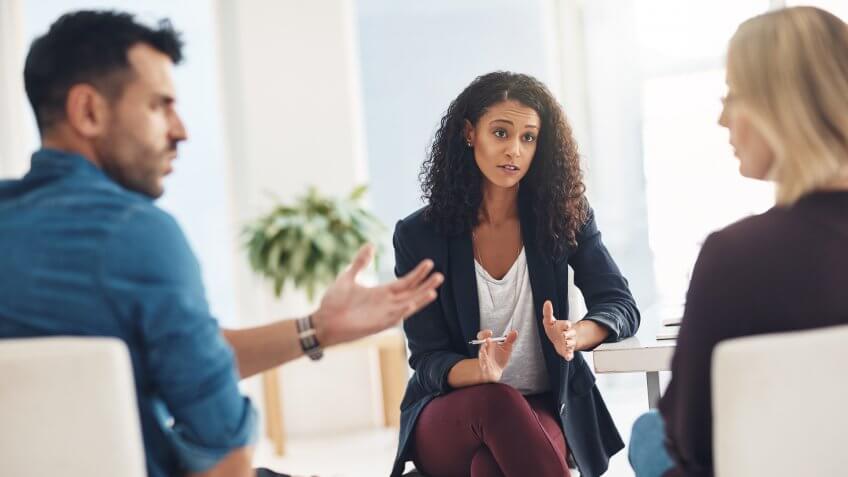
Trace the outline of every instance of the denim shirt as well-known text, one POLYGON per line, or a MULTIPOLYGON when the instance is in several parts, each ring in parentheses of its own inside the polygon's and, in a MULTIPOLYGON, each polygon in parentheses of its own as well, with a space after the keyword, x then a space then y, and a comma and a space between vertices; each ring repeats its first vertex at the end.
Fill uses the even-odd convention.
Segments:
POLYGON ((232 450, 251 444, 256 432, 256 414, 249 400, 240 394, 233 352, 223 338, 216 319, 210 315, 197 262, 179 226, 171 216, 155 206, 150 198, 124 189, 82 156, 43 148, 33 155, 31 170, 23 179, 0 182, 0 338, 65 335, 118 337, 127 344, 131 356, 149 474, 155 477, 207 470, 232 450))

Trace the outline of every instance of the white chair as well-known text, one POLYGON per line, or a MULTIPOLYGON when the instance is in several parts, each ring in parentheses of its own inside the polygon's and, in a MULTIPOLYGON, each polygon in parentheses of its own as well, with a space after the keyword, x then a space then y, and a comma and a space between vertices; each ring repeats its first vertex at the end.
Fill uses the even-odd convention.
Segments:
POLYGON ((144 451, 129 355, 123 342, 117 339, 56 337, 50 338, 0 340, 0 474, 5 476, 30 477, 60 475, 64 477, 90 477, 107 476, 146 477, 144 451))
POLYGON ((756 476, 785 477, 848 475, 848 453, 845 448, 848 425, 848 325, 805 331, 764 335, 729 340, 718 345, 713 355, 713 440, 715 473, 717 477, 756 476))

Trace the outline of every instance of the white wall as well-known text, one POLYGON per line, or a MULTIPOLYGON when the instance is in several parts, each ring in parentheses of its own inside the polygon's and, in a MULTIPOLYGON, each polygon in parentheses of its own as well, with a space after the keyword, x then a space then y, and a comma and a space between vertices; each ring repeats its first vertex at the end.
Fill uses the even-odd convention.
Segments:
POLYGON ((1 0, 0 5, 0 178, 19 177, 28 169, 29 160, 26 137, 27 132, 25 111, 26 103, 22 78, 24 55, 23 6, 21 0, 1 0))
MULTIPOLYGON (((356 29, 353 4, 350 0, 307 2, 288 0, 260 0, 237 2, 219 0, 222 61, 231 174, 237 223, 242 224, 268 210, 274 196, 287 201, 303 193, 310 184, 331 195, 345 194, 368 179, 365 160, 356 29)), ((371 396, 372 362, 367 355, 330 350, 323 362, 315 363, 302 359, 281 368, 281 386, 286 432, 290 435, 314 434, 375 426, 379 422, 378 403, 371 396)), ((301 316, 315 308, 299 293, 286 291, 281 301, 272 299, 269 284, 256 278, 240 260, 238 274, 239 305, 244 325, 265 323, 273 318, 301 316)))

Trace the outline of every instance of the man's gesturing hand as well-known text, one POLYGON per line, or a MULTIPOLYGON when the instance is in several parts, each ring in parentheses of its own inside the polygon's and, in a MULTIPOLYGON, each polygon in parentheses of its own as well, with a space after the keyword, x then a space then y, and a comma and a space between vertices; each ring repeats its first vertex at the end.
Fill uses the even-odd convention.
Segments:
POLYGON ((325 347, 357 339, 381 331, 397 324, 433 301, 437 297, 436 290, 444 280, 443 274, 431 272, 434 265, 430 259, 424 260, 406 275, 389 283, 372 287, 366 287, 356 283, 357 274, 370 263, 374 253, 373 245, 367 244, 360 249, 349 268, 337 277, 324 296, 318 309, 313 315, 317 338, 320 344, 325 347))

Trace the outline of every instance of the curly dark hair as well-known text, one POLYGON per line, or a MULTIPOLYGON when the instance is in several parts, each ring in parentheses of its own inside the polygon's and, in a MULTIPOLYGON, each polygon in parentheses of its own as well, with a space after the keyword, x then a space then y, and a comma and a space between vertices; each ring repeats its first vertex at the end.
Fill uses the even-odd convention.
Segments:
POLYGON ((519 188, 519 202, 533 211, 537 246, 554 257, 561 257, 568 246, 576 246, 576 235, 587 219, 588 211, 582 174, 576 145, 571 129, 561 108, 545 85, 529 75, 498 71, 477 77, 450 105, 443 117, 420 174, 422 197, 426 203, 425 218, 433 223, 439 231, 448 235, 455 235, 469 231, 478 224, 482 195, 482 174, 473 157, 473 150, 467 147, 464 132, 466 119, 474 126, 491 105, 512 99, 536 111, 541 120, 535 157, 519 188))

